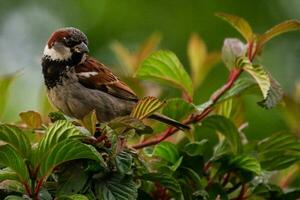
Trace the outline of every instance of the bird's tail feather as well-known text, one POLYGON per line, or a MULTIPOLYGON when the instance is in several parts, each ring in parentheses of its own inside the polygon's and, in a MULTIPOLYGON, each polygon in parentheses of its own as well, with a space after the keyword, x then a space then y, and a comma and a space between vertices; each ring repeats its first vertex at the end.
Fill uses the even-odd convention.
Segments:
POLYGON ((178 128, 182 130, 189 130, 190 128, 190 127, 181 123, 166 116, 159 114, 153 114, 148 117, 151 119, 153 119, 164 123, 174 127, 178 128))

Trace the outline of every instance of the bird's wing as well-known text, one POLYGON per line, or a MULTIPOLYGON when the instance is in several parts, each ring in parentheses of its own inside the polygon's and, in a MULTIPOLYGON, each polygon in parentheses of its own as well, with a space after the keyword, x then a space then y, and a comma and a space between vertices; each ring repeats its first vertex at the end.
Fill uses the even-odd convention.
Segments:
POLYGON ((128 85, 118 79, 118 77, 113 74, 110 69, 109 70, 106 66, 99 62, 95 59, 91 57, 87 57, 86 61, 76 66, 75 67, 75 71, 79 80, 80 83, 86 87, 92 89, 96 89, 107 93, 118 98, 124 99, 126 100, 137 101, 138 99, 136 95, 128 85))

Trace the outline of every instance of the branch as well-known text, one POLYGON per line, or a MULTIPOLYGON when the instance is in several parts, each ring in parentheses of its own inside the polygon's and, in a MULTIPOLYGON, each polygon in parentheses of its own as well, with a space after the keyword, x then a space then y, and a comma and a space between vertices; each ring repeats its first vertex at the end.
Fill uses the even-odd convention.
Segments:
MULTIPOLYGON (((241 68, 235 68, 230 71, 230 73, 227 82, 210 97, 212 103, 201 112, 200 114, 196 115, 192 114, 185 120, 182 123, 186 125, 197 123, 203 120, 213 109, 213 108, 217 102, 222 96, 225 93, 230 89, 243 71, 243 69, 241 68)), ((133 148, 138 149, 153 145, 155 145, 161 142, 167 138, 171 136, 179 130, 179 129, 174 127, 170 127, 160 134, 138 144, 132 146, 133 148)), ((254 46, 252 42, 249 44, 248 53, 248 57, 251 62, 254 58, 256 54, 255 45, 254 46)))
MULTIPOLYGON (((236 81, 243 70, 241 69, 234 69, 230 72, 228 80, 225 85, 224 85, 211 96, 211 99, 212 103, 199 114, 197 115, 192 115, 182 122, 183 124, 187 125, 197 123, 203 120, 213 109, 213 107, 221 96, 227 91, 231 88, 235 81, 236 81)), ((180 129, 174 127, 170 127, 163 132, 157 136, 154 137, 135 145, 133 145, 133 148, 138 149, 157 144, 161 142, 175 133, 180 129)))

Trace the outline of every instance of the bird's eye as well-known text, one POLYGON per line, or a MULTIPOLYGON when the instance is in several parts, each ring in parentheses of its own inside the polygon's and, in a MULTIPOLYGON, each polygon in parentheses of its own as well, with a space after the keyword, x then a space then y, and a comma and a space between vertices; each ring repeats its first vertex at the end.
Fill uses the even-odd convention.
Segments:
POLYGON ((72 46, 72 42, 73 43, 71 39, 66 37, 64 37, 64 42, 66 45, 67 46, 72 46))

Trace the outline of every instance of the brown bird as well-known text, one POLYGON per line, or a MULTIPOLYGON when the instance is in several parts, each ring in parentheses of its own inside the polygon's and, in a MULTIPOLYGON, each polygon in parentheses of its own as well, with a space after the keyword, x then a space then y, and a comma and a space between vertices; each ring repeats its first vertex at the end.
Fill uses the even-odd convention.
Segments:
MULTIPOLYGON (((120 116, 128 115, 136 104, 138 100, 137 96, 128 85, 118 79, 118 77, 112 73, 110 69, 89 55, 88 42, 86 35, 76 28, 63 28, 56 31, 51 35, 44 49, 42 60, 42 70, 46 87, 49 98, 53 105, 65 114, 74 118, 81 119, 93 110, 95 110, 99 121, 105 122, 120 116)), ((165 116, 158 114, 154 114, 148 117, 182 129, 188 129, 189 127, 165 116)))

